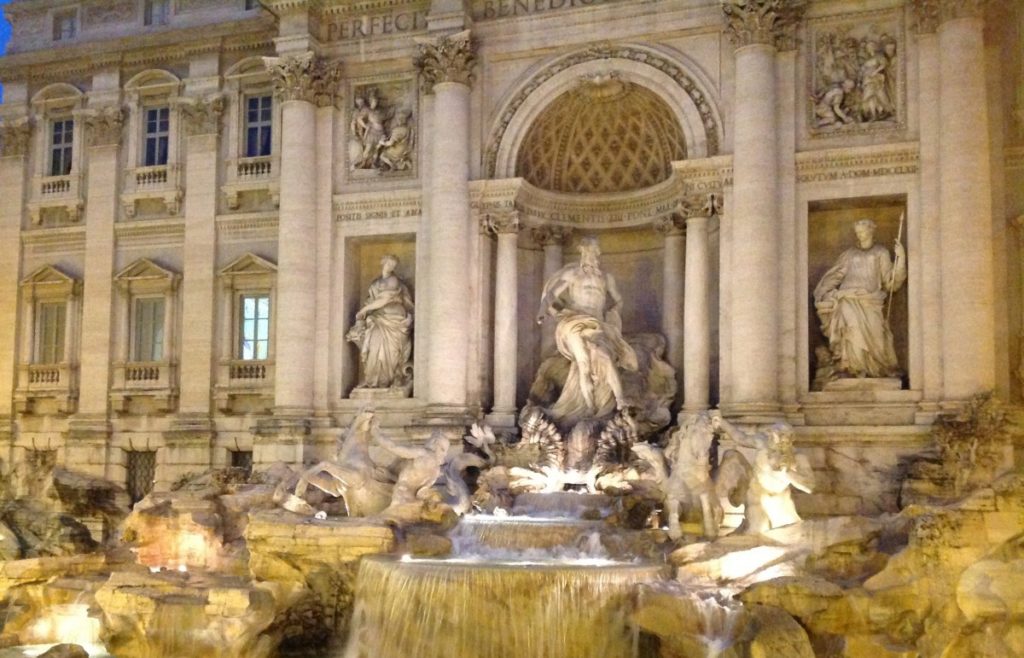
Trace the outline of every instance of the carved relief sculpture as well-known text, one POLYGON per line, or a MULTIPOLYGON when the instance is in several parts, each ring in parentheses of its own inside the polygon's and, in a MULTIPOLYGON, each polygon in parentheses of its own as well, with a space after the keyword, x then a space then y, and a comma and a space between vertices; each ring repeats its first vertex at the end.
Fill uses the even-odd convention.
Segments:
POLYGON ((394 273, 399 261, 395 255, 386 255, 381 259, 382 274, 370 284, 366 301, 356 314, 356 322, 346 335, 346 339, 360 346, 361 379, 357 388, 370 389, 398 389, 408 395, 411 390, 412 378, 412 346, 413 302, 408 286, 394 273))
POLYGON ((875 23, 866 26, 861 22, 840 24, 816 31, 813 38, 813 64, 811 74, 811 128, 813 132, 825 133, 862 127, 893 126, 899 123, 899 80, 901 68, 898 43, 893 34, 899 33, 899 25, 892 19, 879 24, 875 23))
POLYGON ((399 86, 394 86, 386 97, 379 88, 371 86, 356 92, 350 123, 349 150, 349 167, 354 171, 369 171, 386 172, 411 170, 413 162, 414 132, 411 110, 406 106, 410 99, 397 97, 401 92, 399 86))
POLYGON ((828 341, 831 361, 828 367, 819 362, 815 387, 821 387, 830 379, 848 378, 884 378, 901 376, 888 319, 887 309, 891 302, 891 294, 902 286, 907 276, 905 250, 898 236, 894 246, 895 262, 885 247, 874 243, 875 221, 864 219, 853 224, 858 244, 844 251, 836 262, 823 276, 813 291, 815 307, 821 322, 821 329, 828 341))
POLYGON ((32 128, 32 123, 26 116, 15 119, 5 119, 0 125, 0 156, 22 156, 27 154, 32 128))

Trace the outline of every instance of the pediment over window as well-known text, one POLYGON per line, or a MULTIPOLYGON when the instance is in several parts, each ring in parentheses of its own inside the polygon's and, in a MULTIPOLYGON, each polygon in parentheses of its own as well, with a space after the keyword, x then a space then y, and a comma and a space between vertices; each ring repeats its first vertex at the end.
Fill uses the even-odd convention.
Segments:
POLYGON ((277 266, 270 261, 252 253, 247 253, 233 261, 228 265, 220 270, 220 276, 225 277, 244 275, 260 275, 275 274, 277 270, 277 266))
POLYGON ((162 69, 148 69, 137 74, 125 83, 124 89, 129 93, 133 92, 145 94, 156 94, 178 92, 182 83, 181 80, 174 74, 162 69))
POLYGON ((172 280, 178 278, 178 273, 163 267, 151 260, 146 258, 140 258, 121 270, 120 272, 115 275, 115 280, 119 281, 134 280, 140 280, 144 279, 149 280, 155 279, 172 280))
POLYGON ((84 98, 83 92, 73 85, 66 83, 54 83, 47 86, 40 90, 32 97, 31 101, 32 105, 73 104, 84 98))
POLYGON ((233 65, 225 72, 224 77, 227 80, 238 80, 259 77, 265 77, 269 79, 269 74, 262 57, 255 56, 243 59, 233 65))
POLYGON ((22 280, 21 287, 28 289, 27 294, 44 291, 50 292, 61 295, 69 295, 75 291, 79 282, 72 276, 52 265, 46 265, 37 269, 22 280))

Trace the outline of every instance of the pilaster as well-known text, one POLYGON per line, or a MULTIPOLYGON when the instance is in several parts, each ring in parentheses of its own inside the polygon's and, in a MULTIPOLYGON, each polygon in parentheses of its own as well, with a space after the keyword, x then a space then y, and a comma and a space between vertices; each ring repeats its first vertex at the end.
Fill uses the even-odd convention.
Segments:
MULTIPOLYGON (((543 286, 564 264, 564 247, 573 231, 571 227, 557 226, 540 226, 531 229, 531 236, 534 242, 541 246, 544 254, 543 269, 543 277, 541 283, 541 289, 536 291, 536 300, 541 298, 543 286)), ((554 332, 555 323, 544 323, 541 327, 541 347, 540 356, 542 360, 556 351, 554 332)))
POLYGON ((21 274, 21 259, 20 236, 27 183, 27 159, 28 147, 32 125, 26 117, 13 120, 5 120, 0 126, 0 196, 4 201, 0 206, 0 245, 5 245, 6 253, 0 260, 0 419, 10 418, 13 412, 12 404, 16 373, 19 307, 18 291, 21 274))
POLYGON ((702 198, 696 198, 686 205, 685 222, 686 230, 685 287, 683 358, 686 367, 683 373, 683 412, 696 413, 707 409, 710 404, 711 346, 711 259, 709 235, 709 226, 711 218, 718 215, 721 209, 720 199, 713 194, 702 198))

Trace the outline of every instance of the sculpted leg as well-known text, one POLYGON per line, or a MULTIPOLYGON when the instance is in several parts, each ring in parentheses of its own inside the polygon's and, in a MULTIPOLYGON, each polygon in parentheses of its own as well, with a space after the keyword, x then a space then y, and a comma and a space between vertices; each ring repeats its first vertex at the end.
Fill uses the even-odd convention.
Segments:
POLYGON ((595 411, 594 390, 589 350, 581 337, 575 335, 566 338, 565 343, 572 355, 572 359, 577 368, 579 376, 579 385, 585 402, 591 412, 595 411))

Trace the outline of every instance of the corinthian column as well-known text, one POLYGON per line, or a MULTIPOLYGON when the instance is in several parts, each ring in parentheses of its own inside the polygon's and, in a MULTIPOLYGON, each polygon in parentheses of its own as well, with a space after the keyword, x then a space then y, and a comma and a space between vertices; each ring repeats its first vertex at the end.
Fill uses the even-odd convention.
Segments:
POLYGON ((780 278, 778 233, 780 229, 777 182, 778 170, 778 147, 774 136, 777 132, 775 55, 778 40, 790 38, 788 29, 796 22, 795 4, 787 0, 729 0, 723 4, 727 34, 735 45, 735 102, 733 160, 732 264, 730 275, 732 327, 731 384, 732 399, 727 401, 733 412, 739 414, 777 413, 779 409, 778 365, 779 347, 779 323, 777 303, 780 278))
POLYGON ((681 215, 675 213, 658 219, 654 224, 655 230, 663 235, 664 243, 662 289, 662 307, 661 328, 667 342, 666 359, 676 372, 677 387, 676 402, 682 398, 682 386, 678 386, 688 369, 689 363, 684 364, 683 352, 684 346, 683 326, 684 302, 684 264, 687 241, 684 237, 685 221, 681 215))
POLYGON ((519 222, 518 211, 513 211, 486 215, 487 229, 497 235, 497 250, 495 282, 494 321, 494 367, 493 404, 490 420, 495 425, 508 427, 515 426, 518 334, 517 328, 518 316, 518 270, 517 261, 519 222))
POLYGON ((992 199, 982 11, 984 0, 942 0, 939 5, 938 47, 939 59, 939 165, 942 268, 942 343, 944 382, 943 391, 945 399, 962 400, 995 386, 995 310, 992 199))
POLYGON ((316 223, 317 191, 317 163, 316 106, 332 103, 341 70, 336 66, 329 66, 310 52, 265 60, 273 79, 275 96, 281 104, 282 118, 277 290, 275 314, 275 414, 283 416, 308 417, 313 407, 317 241, 316 223))
POLYGON ((468 179, 469 141, 469 104, 474 60, 472 43, 468 31, 420 43, 420 53, 415 62, 423 78, 426 93, 433 95, 432 134, 428 168, 432 170, 427 189, 431 217, 425 241, 429 262, 426 290, 420 296, 426 303, 430 333, 426 340, 429 357, 427 365, 425 392, 431 415, 460 414, 467 408, 467 346, 469 342, 469 319, 470 277, 460 256, 468 247, 471 235, 468 179))

